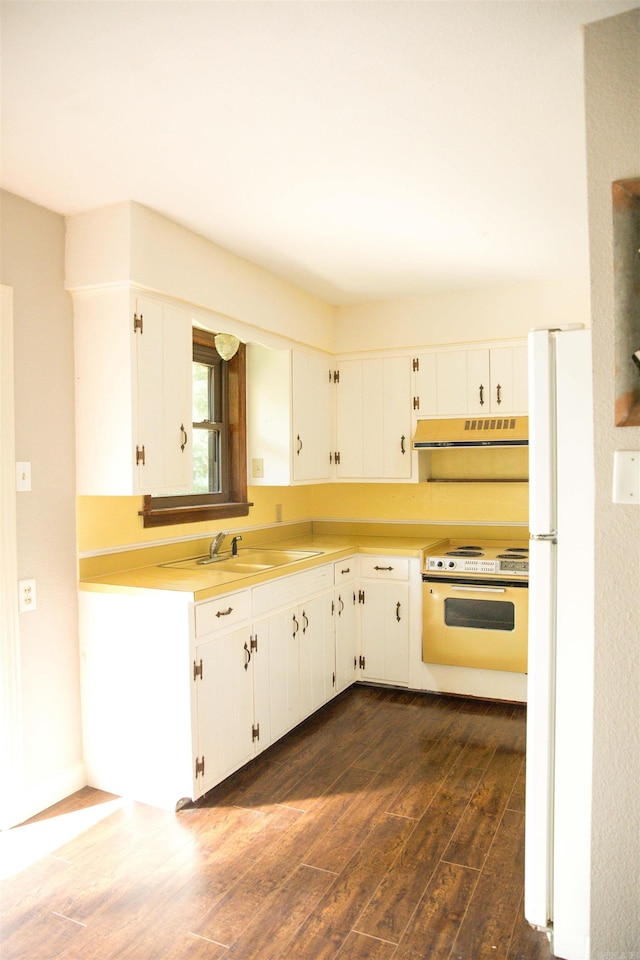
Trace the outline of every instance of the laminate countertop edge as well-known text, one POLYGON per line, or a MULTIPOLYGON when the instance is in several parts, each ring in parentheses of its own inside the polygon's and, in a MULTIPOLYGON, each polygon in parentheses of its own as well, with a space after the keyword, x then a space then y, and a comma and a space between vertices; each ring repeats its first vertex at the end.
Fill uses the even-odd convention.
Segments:
POLYGON ((314 551, 315 556, 283 564, 261 572, 245 573, 212 570, 209 566, 197 571, 172 568, 165 565, 155 564, 117 571, 79 579, 79 591, 137 595, 155 592, 173 594, 187 602, 195 602, 237 591, 345 558, 357 554, 419 558, 422 549, 438 542, 442 537, 417 537, 373 536, 353 537, 334 535, 322 536, 313 535, 265 543, 264 547, 273 550, 297 550, 314 551))

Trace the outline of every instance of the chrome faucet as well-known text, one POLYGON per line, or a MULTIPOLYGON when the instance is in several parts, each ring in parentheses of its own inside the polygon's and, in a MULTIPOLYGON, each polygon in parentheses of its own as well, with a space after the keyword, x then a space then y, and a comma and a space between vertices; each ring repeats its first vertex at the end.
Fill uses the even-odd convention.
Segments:
POLYGON ((210 558, 216 557, 221 546, 227 534, 226 532, 220 532, 215 535, 213 540, 211 541, 209 554, 210 558))

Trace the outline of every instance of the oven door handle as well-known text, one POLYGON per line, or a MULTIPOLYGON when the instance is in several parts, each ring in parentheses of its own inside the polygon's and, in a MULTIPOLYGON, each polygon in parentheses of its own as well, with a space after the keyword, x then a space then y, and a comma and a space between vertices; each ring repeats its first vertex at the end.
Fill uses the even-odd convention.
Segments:
POLYGON ((505 593, 507 588, 501 587, 468 586, 451 585, 451 591, 470 592, 501 593, 505 593))

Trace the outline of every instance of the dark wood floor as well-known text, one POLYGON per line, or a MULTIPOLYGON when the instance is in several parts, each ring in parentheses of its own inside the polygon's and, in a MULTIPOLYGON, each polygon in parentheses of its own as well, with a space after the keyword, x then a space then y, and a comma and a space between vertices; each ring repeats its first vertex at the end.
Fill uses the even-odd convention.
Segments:
MULTIPOLYGON (((524 707, 355 686, 196 804, 174 814, 139 804, 123 804, 85 832, 3 884, 2 960, 96 960, 178 958, 217 960, 481 960, 549 960, 547 938, 531 929, 522 917, 525 715, 524 707)), ((113 799, 88 787, 44 814, 46 818, 113 799)))

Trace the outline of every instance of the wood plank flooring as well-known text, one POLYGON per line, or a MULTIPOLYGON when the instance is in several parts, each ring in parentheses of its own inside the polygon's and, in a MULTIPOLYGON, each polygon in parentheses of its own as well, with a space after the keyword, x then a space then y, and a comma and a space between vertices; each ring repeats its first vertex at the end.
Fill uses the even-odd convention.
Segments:
POLYGON ((523 918, 523 860, 525 707, 356 685, 197 803, 175 813, 123 802, 88 787, 36 818, 38 827, 102 808, 108 815, 2 884, 2 960, 155 960, 159 958, 209 960, 549 960, 551 955, 545 935, 534 932, 523 918))

